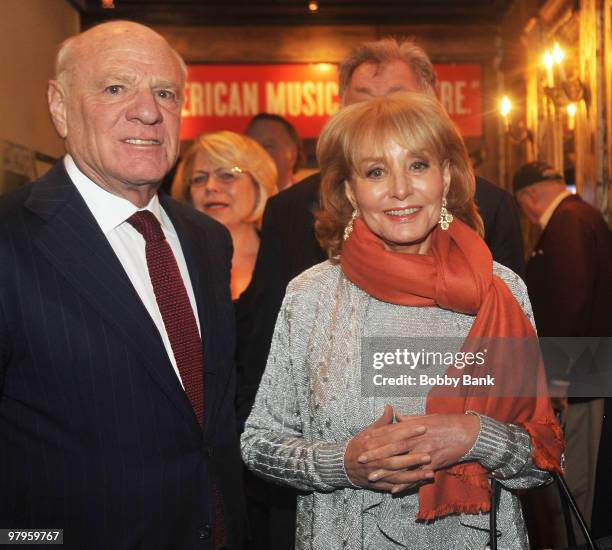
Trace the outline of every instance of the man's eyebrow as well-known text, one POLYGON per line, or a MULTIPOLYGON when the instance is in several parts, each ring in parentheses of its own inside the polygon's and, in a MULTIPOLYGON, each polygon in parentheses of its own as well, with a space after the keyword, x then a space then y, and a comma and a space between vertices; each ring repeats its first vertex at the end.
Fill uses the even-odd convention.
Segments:
POLYGON ((162 80, 155 80, 153 83, 153 87, 156 88, 179 88, 179 85, 177 81, 165 79, 160 79, 162 80))
POLYGON ((114 82, 130 84, 134 83, 136 80, 136 76, 131 74, 123 73, 117 73, 109 72, 95 82, 99 85, 108 85, 114 82))

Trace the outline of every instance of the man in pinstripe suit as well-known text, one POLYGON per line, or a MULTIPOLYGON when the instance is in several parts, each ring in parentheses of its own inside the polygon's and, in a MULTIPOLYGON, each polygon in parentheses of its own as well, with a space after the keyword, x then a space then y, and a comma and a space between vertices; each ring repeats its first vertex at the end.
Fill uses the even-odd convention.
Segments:
POLYGON ((0 529, 64 528, 64 548, 137 549, 228 549, 241 547, 244 519, 239 457, 233 407, 234 379, 233 365, 234 323, 229 288, 231 241, 223 226, 157 192, 160 181, 175 162, 186 65, 160 35, 141 25, 120 21, 100 25, 64 42, 58 54, 55 79, 49 83, 48 98, 52 119, 69 153, 45 177, 0 199, 0 529), (174 284, 180 291, 184 314, 192 323, 200 382, 196 389, 184 375, 176 349, 177 334, 161 304, 146 240, 129 219, 144 212, 170 247, 163 250, 175 270, 174 284), (202 405, 199 409, 193 404, 193 392, 202 405))

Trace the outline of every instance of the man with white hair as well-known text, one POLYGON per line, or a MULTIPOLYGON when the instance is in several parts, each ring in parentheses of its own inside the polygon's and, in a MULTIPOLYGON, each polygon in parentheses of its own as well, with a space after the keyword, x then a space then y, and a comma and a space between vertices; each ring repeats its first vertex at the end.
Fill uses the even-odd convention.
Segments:
POLYGON ((240 476, 241 470, 233 407, 234 377, 233 365, 234 327, 229 281, 232 250, 229 234, 221 225, 157 192, 160 182, 176 160, 186 67, 183 61, 161 36, 145 26, 123 21, 102 24, 67 40, 58 53, 55 79, 49 82, 48 99, 52 121, 65 144, 67 155, 43 178, 0 199, 0 493, 0 529, 22 530, 63 529, 64 548, 112 549, 153 548, 194 549, 241 548, 244 519, 240 476))
MULTIPOLYGON (((544 161, 533 161, 520 167, 513 177, 513 188, 519 206, 530 222, 540 228, 541 234, 528 261, 525 278, 539 337, 562 339, 612 336, 612 262, 609 230, 601 213, 578 195, 569 191, 561 174, 544 161)), ((590 379, 599 367, 587 353, 573 360, 555 346, 544 345, 543 352, 552 395, 569 398, 564 420, 566 447, 565 475, 579 507, 588 524, 591 519, 596 480, 597 459, 604 407, 605 388, 599 387, 599 398, 575 394, 577 381, 590 379)), ((547 488, 534 491, 529 510, 540 518, 538 524, 546 527, 538 530, 536 544, 548 547, 566 547, 564 519, 557 501, 556 491, 547 488)), ((557 399, 554 403, 558 406, 564 401, 557 399)))

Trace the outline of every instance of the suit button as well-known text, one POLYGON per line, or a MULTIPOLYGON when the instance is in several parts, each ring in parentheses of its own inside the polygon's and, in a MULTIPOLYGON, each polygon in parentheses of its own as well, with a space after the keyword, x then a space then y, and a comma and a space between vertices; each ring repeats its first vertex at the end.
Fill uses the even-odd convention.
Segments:
POLYGON ((198 530, 198 535, 200 540, 205 540, 209 538, 210 538, 212 531, 211 526, 207 524, 208 525, 201 526, 198 530))

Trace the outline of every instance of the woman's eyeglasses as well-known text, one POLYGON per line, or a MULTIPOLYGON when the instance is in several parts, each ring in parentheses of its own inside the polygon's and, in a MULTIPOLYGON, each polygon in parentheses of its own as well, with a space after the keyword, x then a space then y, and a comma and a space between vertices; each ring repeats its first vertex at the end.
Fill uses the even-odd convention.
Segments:
POLYGON ((241 168, 235 166, 231 168, 218 168, 212 172, 198 171, 193 174, 190 183, 192 186, 203 185, 207 185, 212 176, 219 183, 228 185, 234 183, 243 172, 241 168))

